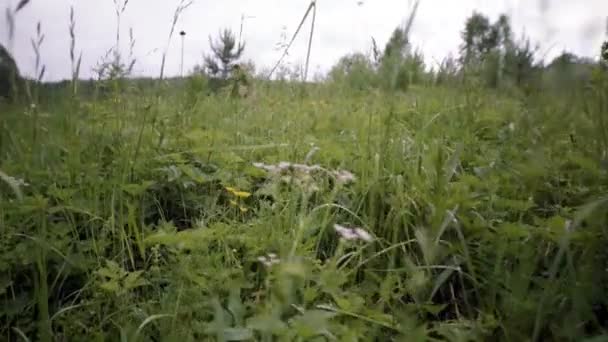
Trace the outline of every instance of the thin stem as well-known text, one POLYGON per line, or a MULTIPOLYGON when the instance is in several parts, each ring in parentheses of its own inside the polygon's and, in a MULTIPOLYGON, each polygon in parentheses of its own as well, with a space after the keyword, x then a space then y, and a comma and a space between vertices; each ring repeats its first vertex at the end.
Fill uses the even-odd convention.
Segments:
POLYGON ((311 28, 309 39, 308 48, 307 53, 305 70, 304 75, 304 82, 308 81, 307 80, 308 72, 309 68, 309 64, 311 49, 314 32, 316 17, 316 11, 317 7, 316 4, 316 0, 313 0, 311 6, 313 6, 313 14, 311 28))
POLYGON ((182 39, 181 54, 180 72, 181 77, 183 78, 183 74, 184 56, 184 47, 185 35, 182 35, 182 39))
POLYGON ((268 75, 268 79, 271 79, 270 78, 274 72, 278 67, 287 54, 289 49, 295 40, 304 23, 310 12, 313 9, 315 1, 312 1, 302 19, 290 42, 289 43, 286 47, 283 54, 271 70, 269 74, 268 75))

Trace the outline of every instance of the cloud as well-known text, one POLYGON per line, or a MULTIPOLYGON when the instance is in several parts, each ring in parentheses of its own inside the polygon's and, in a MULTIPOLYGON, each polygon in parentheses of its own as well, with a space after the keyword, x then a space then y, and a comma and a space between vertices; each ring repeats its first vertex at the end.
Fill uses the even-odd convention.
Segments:
MULTIPOLYGON (((608 13, 608 0, 561 1, 539 0, 534 2, 519 0, 498 1, 480 0, 422 0, 411 34, 413 44, 421 49, 429 63, 443 59, 449 52, 457 54, 460 43, 460 34, 466 18, 476 9, 494 19, 501 13, 509 13, 517 37, 524 33, 552 59, 564 49, 581 55, 594 57, 604 36, 605 20, 600 13, 608 13)), ((103 54, 116 43, 116 22, 113 0, 32 0, 30 4, 18 14, 13 51, 22 72, 31 75, 35 59, 29 40, 35 35, 35 26, 40 20, 46 39, 42 47, 42 58, 47 67, 47 79, 54 80, 68 78, 70 73, 68 23, 70 6, 74 6, 76 14, 77 50, 83 50, 83 77, 93 76, 92 69, 103 54)), ((253 60, 259 68, 271 66, 281 55, 275 48, 285 26, 288 39, 293 34, 310 2, 306 0, 235 0, 209 1, 195 0, 195 4, 184 12, 175 29, 187 31, 184 53, 184 69, 189 70, 202 60, 202 54, 208 50, 208 35, 216 35, 220 28, 229 27, 238 33, 242 14, 255 17, 245 21, 243 36, 247 43, 245 58, 253 60)), ((311 57, 311 70, 327 71, 343 54, 369 51, 372 36, 382 46, 397 25, 401 24, 408 14, 413 1, 393 0, 366 0, 359 6, 356 0, 318 0, 317 22, 311 57)), ((178 0, 131 0, 121 20, 121 52, 128 55, 128 32, 132 27, 136 41, 134 53, 137 58, 135 75, 158 76, 162 52, 166 47, 173 14, 178 4, 178 0)), ((302 63, 305 58, 310 22, 307 22, 290 52, 289 63, 302 63)), ((171 76, 179 73, 181 46, 179 34, 169 44, 166 71, 171 76)), ((0 42, 7 45, 7 27, 0 24, 0 42)), ((8 0, 8 5, 15 7, 17 0, 8 0)))

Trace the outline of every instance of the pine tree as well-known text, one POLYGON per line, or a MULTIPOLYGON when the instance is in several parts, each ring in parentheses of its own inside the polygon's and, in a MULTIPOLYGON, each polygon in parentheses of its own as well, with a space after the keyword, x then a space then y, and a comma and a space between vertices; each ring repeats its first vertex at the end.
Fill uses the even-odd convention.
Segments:
POLYGON ((230 77, 236 63, 241 57, 245 48, 245 44, 240 42, 237 44, 234 33, 229 29, 224 29, 219 34, 218 40, 214 43, 210 36, 209 39, 210 47, 213 55, 205 56, 204 61, 205 69, 210 75, 226 79, 230 77))

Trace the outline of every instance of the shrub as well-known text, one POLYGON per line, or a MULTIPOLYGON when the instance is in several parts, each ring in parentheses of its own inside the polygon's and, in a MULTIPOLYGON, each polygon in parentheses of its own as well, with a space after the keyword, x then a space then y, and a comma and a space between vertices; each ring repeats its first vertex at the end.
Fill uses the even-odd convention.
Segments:
POLYGON ((16 63, 15 61, 9 52, 4 46, 0 45, 0 98, 6 98, 8 99, 13 98, 17 95, 18 89, 18 85, 20 82, 21 77, 16 63))

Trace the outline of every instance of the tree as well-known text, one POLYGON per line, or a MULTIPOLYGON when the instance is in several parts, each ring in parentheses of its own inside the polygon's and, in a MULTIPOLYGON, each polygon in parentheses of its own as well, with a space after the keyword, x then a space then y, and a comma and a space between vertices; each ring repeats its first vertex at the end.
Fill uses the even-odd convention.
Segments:
POLYGON ((410 46, 408 36, 404 28, 398 27, 393 32, 390 39, 386 45, 383 53, 379 59, 380 63, 378 72, 383 83, 381 85, 390 89, 396 88, 402 90, 408 90, 410 78, 408 72, 404 66, 404 62, 410 51, 410 46))
POLYGON ((498 45, 504 47, 502 48, 507 48, 512 42, 512 31, 509 17, 504 14, 501 14, 496 23, 492 26, 495 31, 494 35, 495 35, 497 39, 498 45))
POLYGON ((425 66, 424 57, 421 51, 417 49, 417 51, 408 54, 405 59, 404 66, 408 73, 409 81, 412 84, 418 84, 423 82, 425 78, 425 66))
POLYGON ((235 34, 229 29, 225 29, 220 31, 218 40, 215 43, 210 36, 209 39, 210 47, 213 55, 204 57, 204 63, 206 71, 213 76, 218 76, 226 80, 231 74, 237 61, 240 59, 245 48, 245 44, 239 42, 237 46, 235 34))
POLYGON ((485 16, 474 11, 466 21, 462 36, 463 42, 461 46, 461 52, 460 61, 466 73, 479 76, 487 86, 495 88, 509 83, 522 86, 532 79, 535 70, 534 57, 535 50, 533 50, 528 39, 524 37, 518 42, 514 41, 509 17, 503 14, 493 23, 485 16))
POLYGON ((17 65, 13 58, 9 52, 5 47, 0 44, 0 98, 13 98, 16 96, 17 88, 21 78, 19 72, 17 65))
POLYGON ((509 18, 505 14, 500 15, 495 23, 491 23, 487 17, 477 12, 474 12, 466 21, 464 30, 461 34, 463 41, 461 48, 461 64, 468 65, 483 62, 491 53, 497 50, 504 52, 510 48, 513 44, 512 37, 512 32, 509 18))
POLYGON ((497 30, 493 30, 488 18, 478 12, 474 12, 466 21, 464 30, 461 34, 464 43, 461 46, 461 63, 465 66, 480 63, 485 56, 496 46, 497 36, 497 30))
POLYGON ((394 58, 404 58, 408 52, 409 42, 407 35, 401 27, 397 27, 393 32, 388 42, 380 59, 381 63, 386 63, 389 59, 394 58))
POLYGON ((526 82, 530 81, 534 74, 535 67, 534 60, 534 51, 531 46, 529 39, 522 38, 522 40, 517 44, 510 44, 505 52, 504 61, 504 66, 505 74, 513 79, 516 86, 523 86, 526 82))
MULTIPOLYGON (((379 72, 380 85, 386 89, 391 90, 400 90, 404 91, 408 89, 411 79, 406 60, 411 57, 411 45, 409 39, 409 34, 417 13, 419 2, 417 0, 414 4, 410 13, 403 24, 395 28, 381 56, 377 57, 377 47, 374 43, 374 57, 379 60, 379 72)), ((413 62, 411 65, 417 64, 413 62)))
POLYGON ((453 84, 457 82, 457 78, 459 73, 458 62, 456 58, 455 58, 450 54, 441 61, 435 74, 434 80, 436 85, 453 84))
POLYGON ((581 86, 585 84, 591 79, 593 67, 595 64, 592 60, 580 57, 574 54, 564 51, 558 56, 546 67, 545 74, 545 78, 551 88, 565 92, 569 92, 573 89, 581 86))
POLYGON ((371 62, 368 57, 361 53, 353 53, 341 57, 337 64, 333 66, 329 73, 329 79, 338 83, 344 82, 345 85, 351 88, 359 90, 364 90, 376 85, 376 80, 375 73, 371 62))
POLYGON ((600 59, 602 64, 606 67, 608 67, 608 40, 602 44, 601 51, 601 55, 600 59))

